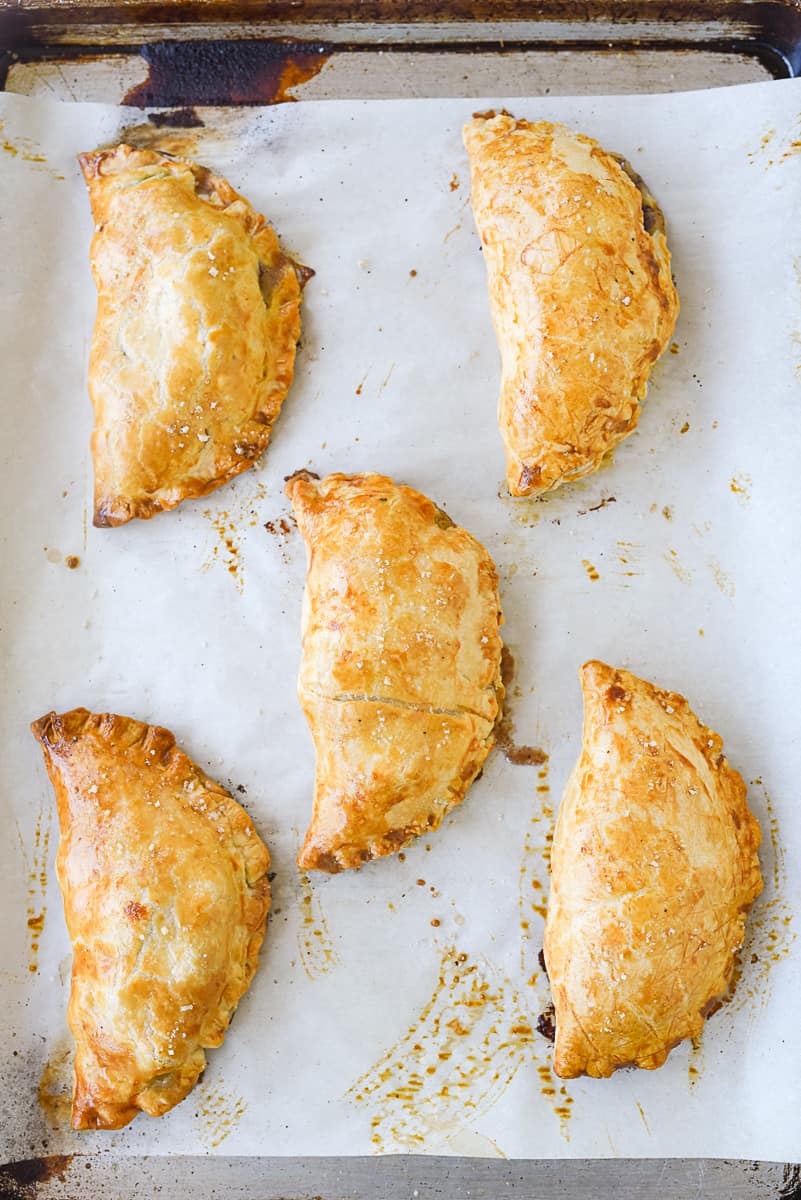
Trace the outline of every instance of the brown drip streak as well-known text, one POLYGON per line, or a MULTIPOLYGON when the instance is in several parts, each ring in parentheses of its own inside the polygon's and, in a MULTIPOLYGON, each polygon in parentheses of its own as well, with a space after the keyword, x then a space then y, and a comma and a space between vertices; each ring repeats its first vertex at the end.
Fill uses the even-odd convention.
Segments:
POLYGON ((304 970, 308 978, 312 980, 329 973, 336 966, 338 962, 321 904, 319 893, 313 889, 308 875, 302 873, 300 877, 301 889, 300 905, 301 909, 301 926, 298 932, 298 945, 304 970))
MULTIPOLYGON (((547 762, 538 773, 540 803, 534 808, 525 838, 519 881, 519 904, 521 935, 520 951, 522 971, 529 985, 534 985, 539 970, 548 978, 543 949, 538 950, 535 964, 530 961, 531 947, 530 917, 533 913, 544 922, 547 914, 546 888, 539 876, 539 861, 545 862, 546 874, 550 869, 550 859, 554 825, 554 811, 547 801, 549 794, 547 762)), ((565 1140, 569 1140, 568 1123, 572 1114, 573 1099, 568 1093, 565 1085, 556 1078, 549 1066, 539 1065, 537 1069, 541 1082, 541 1094, 550 1104, 560 1123, 560 1131, 565 1140)), ((555 1012, 553 1004, 549 1004, 536 1018, 535 1027, 538 1034, 550 1043, 555 1042, 555 1012)))
POLYGON ((34 833, 33 857, 29 860, 20 834, 20 843, 28 877, 26 920, 29 938, 30 954, 28 969, 31 974, 38 972, 38 951, 47 911, 45 901, 48 879, 47 873, 52 814, 50 810, 41 809, 37 818, 34 833))
POLYGON ((766 873, 764 890, 753 906, 746 924, 745 940, 734 960, 728 993, 719 1003, 733 1006, 737 1010, 752 1002, 756 1010, 764 1006, 770 994, 771 974, 776 965, 787 957, 796 938, 793 911, 785 898, 786 886, 785 855, 771 798, 761 778, 751 780, 751 786, 761 789, 767 814, 767 830, 763 824, 771 850, 770 872, 766 873))
POLYGON ((691 1038, 690 1056, 688 1064, 688 1082, 691 1089, 695 1086, 702 1074, 703 1070, 703 1051, 701 1038, 691 1038))
POLYGON ((242 1098, 226 1093, 223 1089, 207 1084, 199 1088, 197 1116, 212 1148, 216 1148, 229 1136, 239 1119, 247 1109, 247 1104, 242 1098))
POLYGON ((548 761, 548 754, 540 748, 519 744, 514 741, 514 721, 508 710, 509 690, 515 676, 515 662, 511 652, 507 646, 503 646, 501 661, 501 677, 506 693, 502 718, 495 730, 495 741, 509 762, 515 765, 541 766, 548 761))
POLYGON ((6 140, 2 144, 2 149, 13 157, 21 156, 24 161, 39 163, 46 163, 46 158, 42 155, 31 152, 26 152, 20 151, 19 147, 6 140))
POLYGON ((573 1098, 568 1094, 565 1084, 559 1081, 548 1065, 538 1065, 537 1070, 541 1085, 540 1090, 541 1094, 550 1104, 560 1123, 560 1131, 565 1140, 569 1141, 568 1123, 572 1113, 573 1098))
POLYGON ((596 504, 586 509, 577 510, 577 515, 580 516, 588 515, 588 513, 598 511, 616 502, 616 496, 607 496, 609 497, 604 497, 596 504))
POLYGON ((240 592, 244 586, 244 577, 243 564, 240 558, 239 532, 236 525, 227 512, 216 512, 208 508, 202 513, 211 523, 220 540, 212 548, 210 555, 203 565, 203 569, 208 569, 216 561, 221 561, 223 566, 231 576, 240 592))
MULTIPOLYGON (((41 147, 29 137, 17 137, 16 141, 12 141, 7 138, 0 138, 0 149, 13 158, 19 157, 22 161, 31 163, 36 165, 34 169, 42 168, 50 174, 56 180, 64 180, 64 175, 57 172, 48 165, 46 156, 41 151, 41 147)), ((3 74, 2 57, 0 54, 0 90, 2 86, 2 78, 3 74)), ((2 16, 0 12, 0 43, 2 40, 2 16)), ((5 129, 5 122, 0 119, 0 133, 5 129)), ((7 63, 10 56, 6 54, 5 58, 7 63)))
POLYGON ((550 855, 553 836, 554 813, 549 801, 548 762, 542 764, 538 775, 537 796, 525 837, 519 874, 518 901, 521 934, 520 947, 520 959, 522 974, 531 985, 536 979, 538 965, 544 972, 544 961, 541 950, 536 964, 530 961, 532 935, 531 931, 532 917, 544 921, 547 913, 547 884, 541 879, 543 862, 545 866, 545 880, 550 867, 550 855))
POLYGON ((347 1091, 349 1102, 369 1107, 371 1114, 372 1142, 377 1152, 393 1149, 419 1150, 447 1140, 490 1108, 504 1092, 526 1058, 534 1033, 508 980, 484 959, 473 960, 452 946, 444 951, 437 984, 431 997, 405 1035, 347 1091))

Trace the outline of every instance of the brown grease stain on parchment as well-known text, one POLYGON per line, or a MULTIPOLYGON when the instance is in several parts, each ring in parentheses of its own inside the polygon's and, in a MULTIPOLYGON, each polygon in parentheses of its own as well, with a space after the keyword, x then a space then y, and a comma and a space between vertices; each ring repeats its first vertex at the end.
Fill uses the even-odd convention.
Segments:
MULTIPOLYGON (((518 901, 520 925, 520 962, 522 975, 528 988, 534 989, 539 981, 540 965, 540 953, 547 910, 548 881, 555 824, 555 811, 550 801, 549 769, 547 759, 538 771, 536 793, 528 828, 524 840, 524 847, 519 874, 518 901), (532 934, 532 924, 537 928, 536 936, 532 934)), ((550 1064, 537 1064, 537 1071, 540 1083, 540 1092, 558 1118, 562 1136, 569 1142, 569 1122, 574 1102, 564 1082, 554 1075, 550 1064)), ((542 1033, 543 1023, 541 1018, 535 1021, 535 1027, 542 1033)), ((551 1050, 550 1045, 546 1052, 550 1058, 551 1050)))
POLYGON ((751 476, 742 472, 731 478, 729 485, 730 490, 737 498, 740 503, 744 506, 748 504, 751 498, 751 491, 752 481, 751 476))
MULTIPOLYGON (((730 599, 734 598, 736 589, 734 582, 717 559, 711 559, 705 564, 717 589, 725 596, 730 599)), ((663 558, 677 579, 685 585, 691 585, 693 581, 692 571, 681 562, 676 549, 669 549, 663 558)))
POLYGON ((747 152, 747 159, 754 165, 762 165, 765 171, 783 163, 801 152, 801 115, 796 117, 794 123, 779 136, 775 127, 768 127, 761 136, 757 147, 747 152))
POLYGON ((548 1101, 559 1121, 560 1132, 565 1141, 569 1141, 569 1123, 572 1113, 573 1098, 569 1094, 565 1083, 556 1076, 549 1065, 542 1064, 537 1066, 537 1071, 540 1083, 540 1093, 548 1101))
POLYGON ((520 961, 523 978, 532 986, 536 980, 538 947, 542 942, 542 931, 540 927, 536 940, 531 936, 532 917, 544 922, 547 909, 548 878, 554 823, 554 810, 550 803, 550 787, 548 781, 548 765, 546 760, 538 772, 535 803, 524 840, 524 848, 519 874, 518 903, 520 922, 520 961))
POLYGON ((338 958, 334 949, 321 903, 319 892, 313 888, 308 875, 300 874, 301 894, 300 898, 301 922, 298 932, 298 946, 303 967, 309 979, 313 980, 327 974, 338 965, 338 958))
POLYGON ((34 842, 30 857, 18 825, 17 830, 27 878, 26 924, 28 932, 29 950, 28 971, 33 974, 37 972, 39 944, 43 932, 47 909, 45 901, 48 879, 47 875, 49 850, 53 814, 51 808, 42 806, 39 811, 34 828, 34 842))
POLYGON ((510 699, 519 697, 521 693, 518 686, 513 687, 516 667, 513 655, 508 646, 503 645, 501 655, 501 676, 505 694, 501 719, 495 729, 495 743, 510 763, 514 765, 538 766, 547 761, 547 755, 541 748, 517 743, 515 739, 515 724, 510 708, 510 699))
POLYGON ((719 591, 730 599, 733 599, 735 595, 735 586, 734 582, 724 569, 717 559, 711 559, 707 565, 715 584, 719 591))
POLYGON ((204 509, 202 515, 209 521, 217 536, 201 566, 201 570, 206 571, 218 566, 227 572, 240 594, 244 591, 245 577, 242 543, 246 528, 256 528, 262 521, 257 506, 268 496, 268 489, 266 485, 245 473, 240 484, 244 494, 238 498, 236 491, 231 491, 228 498, 229 508, 222 510, 204 509))
POLYGON ((284 541, 290 537, 292 533, 292 527, 290 520, 286 515, 264 523, 264 527, 269 534, 284 541))
POLYGON ((754 165, 761 163, 766 166, 773 166, 773 160, 770 155, 774 141, 776 137, 776 131, 775 127, 768 127, 760 137, 759 143, 757 147, 747 152, 747 159, 754 165))
POLYGON ((377 1063, 352 1085, 345 1096, 352 1104, 367 1107, 371 1113, 372 1141, 375 1153, 429 1149, 453 1138, 460 1130, 469 1128, 500 1099, 520 1067, 533 1053, 534 1031, 513 987, 490 962, 480 957, 473 958, 451 946, 443 951, 437 984, 431 998, 406 1033, 377 1063))
POLYGON ((14 158, 18 157, 23 161, 34 164, 34 169, 42 168, 54 179, 63 181, 66 176, 57 172, 48 164, 46 156, 41 152, 41 147, 30 138, 23 136, 18 137, 13 141, 4 136, 5 123, 0 120, 0 150, 14 158))
POLYGON ((275 540, 279 550, 282 562, 287 566, 291 560, 291 551, 289 543, 297 529, 297 523, 293 513, 287 513, 262 523, 263 527, 270 536, 275 540))
MULTIPOLYGON (((518 905, 520 928, 520 971, 527 987, 533 989, 538 984, 539 962, 538 946, 542 945, 542 928, 547 912, 548 877, 556 814, 550 803, 550 786, 548 780, 548 753, 538 748, 516 745, 512 739, 513 726, 507 711, 497 740, 510 762, 538 766, 535 800, 525 838, 518 883, 518 905), (532 937, 532 922, 539 927, 537 939, 532 937)), ((538 1063, 537 1068, 540 1080, 540 1091, 559 1120, 561 1135, 569 1142, 568 1124, 573 1101, 564 1084, 553 1076, 550 1066, 538 1063)), ((504 647, 502 657, 502 680, 509 696, 514 679, 515 663, 508 647, 504 647)), ((514 694, 519 695, 519 688, 514 688, 514 694)), ((532 1013, 527 1018, 531 1023, 532 1013)))
MULTIPOLYGON (((249 491, 244 500, 237 518, 239 522, 253 528, 262 523, 262 519, 255 506, 267 498, 269 491, 267 485, 260 481, 256 481, 249 491)), ((294 516, 290 519, 294 524, 294 516)))
POLYGON ((693 1090, 701 1077, 705 1066, 705 1062, 703 1048, 703 1040, 700 1035, 691 1039, 690 1044, 690 1051, 688 1063, 688 1083, 690 1090, 693 1090))
POLYGON ((567 490, 559 490, 541 495, 514 497, 510 495, 506 481, 501 481, 496 493, 512 522, 523 527, 532 528, 545 518, 553 524, 572 523, 574 518, 586 518, 617 503, 617 496, 607 494, 604 489, 598 494, 598 474, 613 465, 613 451, 609 451, 596 470, 588 477, 572 482, 567 490))
POLYGON ((203 514, 210 522, 217 535, 218 540, 213 544, 209 553, 202 565, 204 572, 219 564, 226 570, 240 593, 244 590, 244 567, 240 556, 241 542, 241 533, 227 511, 217 511, 206 509, 203 514))
MULTIPOLYGON (((626 569, 622 571, 615 571, 616 574, 625 578, 630 578, 644 573, 642 569, 641 554, 642 547, 638 544, 631 542, 618 540, 616 544, 618 552, 617 561, 626 569)), ((624 587, 629 585, 624 583, 624 587)))
MULTIPOLYGON (((539 1057, 552 1052, 535 1035, 531 1015, 512 982, 485 958, 466 954, 449 945, 443 952, 438 980, 432 996, 405 1035, 348 1090, 346 1096, 352 1104, 367 1107, 371 1114, 372 1142, 376 1153, 430 1150, 444 1144, 461 1146, 460 1136, 474 1136, 476 1120, 498 1102, 522 1064, 534 1062, 541 1095, 557 1118, 562 1136, 568 1141, 573 1102, 565 1084, 554 1076, 551 1066, 539 1057)), ((549 804, 547 755, 538 772, 537 795, 520 870, 519 895, 522 975, 532 988, 537 983, 537 943, 531 938, 531 916, 544 919, 547 872, 553 835, 553 810, 549 804)))
POLYGON ((676 578, 683 584, 688 585, 692 583, 692 572, 682 564, 678 557, 678 551, 674 549, 669 549, 667 554, 663 556, 665 562, 668 564, 676 578))
POLYGON ((233 1131, 237 1123, 248 1107, 243 1098, 209 1082, 198 1087, 196 1094, 197 1109, 196 1116, 200 1125, 201 1135, 211 1149, 221 1145, 233 1131))
POLYGON ((505 480, 503 480, 497 490, 498 499, 502 502, 508 515, 514 523, 522 527, 531 528, 537 525, 544 514, 542 507, 542 499, 538 497, 511 497, 505 480))
POLYGON ((42 1071, 38 1086, 38 1099, 48 1125, 55 1128, 69 1127, 70 1122, 74 1082, 73 1061, 73 1043, 69 1034, 65 1031, 54 1042, 42 1071))
POLYGON ((751 780, 751 785, 762 793, 768 821, 762 821, 762 852, 764 888, 749 914, 743 946, 739 953, 736 990, 727 1005, 737 1011, 749 1006, 754 1016, 763 1009, 771 994, 771 977, 774 967, 789 955, 797 936, 794 927, 794 914, 786 899, 786 870, 784 849, 781 842, 779 828, 771 798, 761 778, 751 780))
MULTIPOLYGON (((796 316, 796 324, 791 334, 791 338, 796 358, 795 367, 796 373, 801 374, 801 320, 796 316)), ((794 259, 792 264, 793 268, 795 300, 795 309, 798 314, 798 307, 801 303, 801 256, 794 259)))

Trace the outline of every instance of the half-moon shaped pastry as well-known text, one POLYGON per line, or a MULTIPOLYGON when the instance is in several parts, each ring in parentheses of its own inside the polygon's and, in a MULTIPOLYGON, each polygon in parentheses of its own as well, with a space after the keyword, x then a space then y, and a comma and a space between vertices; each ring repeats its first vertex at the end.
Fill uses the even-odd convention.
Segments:
POLYGON ((446 814, 462 801, 490 751, 502 701, 500 613, 495 566, 482 545, 421 494, 378 474, 313 476, 301 471, 286 484, 309 557, 303 609, 299 698, 313 735, 317 759, 313 816, 297 862, 301 868, 335 872, 396 851, 422 832, 437 828, 446 814))
POLYGON ((72 1127, 114 1129, 128 1124, 139 1110, 160 1117, 186 1096, 206 1066, 205 1049, 222 1043, 229 1021, 255 973, 269 907, 269 855, 243 808, 180 751, 169 731, 125 717, 77 709, 62 715, 51 713, 33 724, 55 792, 61 835, 56 864, 74 956, 67 1020, 75 1042, 75 1083, 72 1108, 72 1127))
POLYGON ((668 344, 679 311, 661 213, 639 177, 621 160, 592 139, 544 121, 536 123, 493 114, 476 117, 463 128, 470 161, 473 209, 488 273, 490 305, 502 361, 499 422, 506 453, 508 487, 513 496, 540 494, 596 470, 605 454, 635 428, 651 368, 668 344))
POLYGON ((123 146, 81 155, 79 161, 88 186, 95 227, 90 260, 99 298, 89 365, 89 386, 95 417, 92 445, 95 473, 95 526, 113 526, 171 509, 184 500, 209 493, 249 467, 265 449, 293 377, 295 350, 300 330, 300 269, 282 250, 273 229, 225 180, 190 161, 151 150, 123 146))
POLYGON ((584 1074, 604 1078, 623 1065, 657 1069, 681 1040, 700 1035, 705 1017, 718 1006, 733 984, 736 953, 742 944, 747 911, 763 887, 757 853, 761 831, 747 804, 745 784, 723 755, 721 738, 698 720, 683 697, 599 662, 588 662, 582 669, 585 712, 582 754, 567 784, 558 815, 552 853, 552 876, 545 931, 544 953, 554 1001, 556 1032, 553 1069, 564 1079, 584 1074))

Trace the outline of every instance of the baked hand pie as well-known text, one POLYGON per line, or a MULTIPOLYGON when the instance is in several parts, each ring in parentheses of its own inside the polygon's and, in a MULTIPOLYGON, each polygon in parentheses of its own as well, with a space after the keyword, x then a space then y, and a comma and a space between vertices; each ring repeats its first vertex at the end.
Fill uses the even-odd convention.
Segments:
POLYGON ((490 751, 502 701, 500 613, 495 566, 482 545, 419 492, 377 474, 313 476, 301 471, 286 486, 307 549, 308 569, 302 616, 303 646, 298 688, 300 701, 312 732, 317 758, 313 816, 297 861, 300 868, 336 872, 397 851, 420 833, 437 828, 446 814, 462 801, 490 751))
POLYGON ((747 911, 763 887, 758 857, 760 829, 747 804, 745 784, 723 755, 721 738, 698 720, 683 697, 599 662, 588 662, 582 669, 585 712, 582 753, 565 789, 556 824, 544 946, 555 1011, 554 1069, 560 1077, 608 1076, 621 1065, 657 1069, 681 1040, 700 1035, 705 1017, 716 1008, 732 987, 737 950, 742 946, 747 911))
POLYGON ((254 464, 265 448, 293 378, 295 350, 300 331, 301 278, 309 274, 284 253, 272 228, 225 180, 192 162, 155 151, 123 146, 80 155, 79 161, 88 187, 95 227, 90 260, 99 298, 89 365, 89 387, 95 415, 92 449, 95 472, 95 526, 113 526, 171 509, 185 499, 203 496, 254 464))
POLYGON ((592 139, 546 121, 531 123, 507 115, 478 115, 464 127, 464 140, 470 159, 473 208, 487 267, 491 310, 502 361, 499 422, 507 460, 507 483, 512 496, 540 494, 596 470, 605 454, 635 428, 651 368, 669 342, 678 313, 678 297, 672 281, 664 222, 654 199, 626 161, 606 151, 592 139))
POLYGON ((168 731, 125 717, 77 709, 62 715, 49 714, 33 724, 55 792, 61 835, 56 864, 74 956, 67 1020, 76 1045, 72 1124, 75 1129, 116 1129, 128 1124, 139 1110, 160 1117, 186 1096, 206 1066, 205 1049, 221 1045, 229 1022, 255 972, 269 907, 269 854, 244 810, 181 751, 168 731))

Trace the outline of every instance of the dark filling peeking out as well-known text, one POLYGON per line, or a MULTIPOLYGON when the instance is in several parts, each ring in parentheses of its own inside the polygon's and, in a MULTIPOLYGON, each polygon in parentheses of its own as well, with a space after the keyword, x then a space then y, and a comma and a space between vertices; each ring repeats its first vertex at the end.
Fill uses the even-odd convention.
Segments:
POLYGON ((642 201, 643 223, 645 231, 650 234, 657 232, 665 233, 665 224, 663 215, 656 201, 642 178, 633 168, 624 156, 612 153, 612 156, 624 171, 640 192, 642 201))

